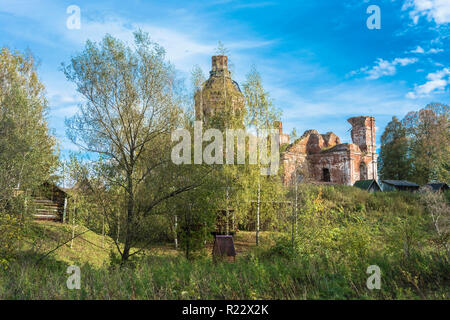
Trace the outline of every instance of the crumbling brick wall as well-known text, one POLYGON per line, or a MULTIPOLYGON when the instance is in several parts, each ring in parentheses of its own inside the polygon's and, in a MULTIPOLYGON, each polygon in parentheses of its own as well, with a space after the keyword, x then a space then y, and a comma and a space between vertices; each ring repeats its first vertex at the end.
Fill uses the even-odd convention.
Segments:
POLYGON ((315 130, 307 130, 302 137, 289 146, 282 155, 284 181, 286 185, 290 184, 292 179, 299 166, 307 166, 309 178, 314 181, 338 184, 352 185, 357 181, 363 179, 377 179, 377 158, 375 142, 375 122, 373 117, 366 117, 362 116, 351 118, 348 120, 352 125, 352 130, 351 134, 353 143, 348 143, 342 144, 337 136, 331 132, 324 134, 320 134, 315 130))

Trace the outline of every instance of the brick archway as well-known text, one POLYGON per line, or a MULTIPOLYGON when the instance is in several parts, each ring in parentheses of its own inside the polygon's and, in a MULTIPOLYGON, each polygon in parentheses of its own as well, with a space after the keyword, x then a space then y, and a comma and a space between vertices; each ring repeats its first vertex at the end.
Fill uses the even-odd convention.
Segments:
POLYGON ((359 169, 360 176, 360 180, 366 180, 368 179, 368 175, 367 166, 364 162, 361 162, 359 169))

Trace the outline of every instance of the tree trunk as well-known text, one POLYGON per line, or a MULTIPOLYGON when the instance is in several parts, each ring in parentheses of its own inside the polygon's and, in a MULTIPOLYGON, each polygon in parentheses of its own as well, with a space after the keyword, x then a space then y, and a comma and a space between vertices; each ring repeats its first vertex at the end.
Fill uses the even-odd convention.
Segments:
POLYGON ((177 251, 178 247, 178 243, 177 228, 177 215, 175 215, 174 220, 175 220, 174 225, 174 234, 175 248, 177 251))
POLYGON ((128 201, 127 208, 127 217, 125 229, 126 230, 124 248, 122 256, 122 263, 128 260, 132 243, 132 235, 134 215, 134 197, 133 188, 132 173, 127 173, 128 188, 127 203, 128 201))
MULTIPOLYGON (((256 233, 256 244, 258 247, 259 243, 259 238, 260 218, 260 198, 261 186, 260 177, 258 177, 258 183, 257 202, 257 210, 256 233)), ((257 130, 257 140, 259 144, 259 122, 258 120, 256 124, 257 130)), ((261 155, 261 151, 259 152, 258 163, 258 171, 260 171, 261 155)), ((257 173, 260 174, 260 172, 257 173)))
POLYGON ((103 208, 102 226, 102 248, 104 248, 105 234, 105 209, 103 208))
POLYGON ((229 213, 228 209, 229 197, 229 193, 228 188, 227 186, 226 195, 226 235, 229 235, 229 213))
POLYGON ((295 200, 293 208, 292 235, 292 243, 293 247, 295 245, 295 241, 297 230, 297 212, 298 194, 298 179, 296 174, 295 181, 295 200))
POLYGON ((72 236, 70 248, 72 249, 73 247, 73 240, 75 236, 75 218, 77 210, 77 207, 75 207, 73 211, 73 221, 72 232, 72 236))
POLYGON ((186 240, 186 259, 189 260, 190 260, 190 225, 187 225, 186 240))
POLYGON ((261 187, 259 182, 258 184, 258 188, 257 209, 257 213, 256 230, 256 245, 259 245, 259 238, 260 220, 260 189, 261 187))

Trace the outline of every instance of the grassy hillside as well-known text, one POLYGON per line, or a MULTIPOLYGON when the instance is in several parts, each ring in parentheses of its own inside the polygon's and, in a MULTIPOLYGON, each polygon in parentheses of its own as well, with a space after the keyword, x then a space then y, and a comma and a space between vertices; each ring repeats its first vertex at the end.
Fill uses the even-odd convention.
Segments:
MULTIPOLYGON (((301 187, 296 240, 293 247, 289 233, 262 232, 261 247, 255 247, 254 232, 239 232, 235 239, 238 255, 235 263, 222 262, 215 264, 210 260, 211 243, 191 261, 187 261, 181 252, 174 250, 172 243, 157 244, 136 258, 128 265, 120 267, 109 258, 114 245, 110 238, 88 231, 75 239, 70 249, 70 241, 36 264, 42 255, 71 237, 72 227, 55 223, 35 223, 30 226, 21 250, 6 270, 0 271, 0 299, 367 299, 450 299, 448 254, 439 242, 432 220, 420 194, 397 192, 372 194, 350 187, 310 187, 301 187), (68 290, 66 267, 74 263, 81 267, 81 290, 68 290), (365 284, 369 275, 365 272, 371 264, 381 268, 381 290, 369 290, 365 284)), ((87 231, 83 226, 77 226, 75 234, 87 231)))
POLYGON ((109 251, 114 248, 114 244, 111 238, 93 232, 82 226, 78 225, 73 229, 72 226, 55 222, 36 222, 28 228, 30 228, 24 247, 24 253, 33 254, 38 259, 51 250, 64 243, 66 243, 50 254, 50 257, 68 264, 81 264, 88 263, 95 267, 99 267, 109 261, 109 251), (75 235, 82 234, 72 240, 74 241, 69 241, 72 237, 73 231, 75 235))
MULTIPOLYGON (((22 253, 19 256, 20 259, 24 255, 31 255, 37 260, 53 249, 58 248, 49 255, 49 257, 67 264, 76 264, 81 265, 87 263, 93 267, 98 268, 110 264, 110 253, 117 250, 113 240, 107 235, 98 234, 80 225, 73 226, 56 222, 42 221, 35 221, 29 228, 27 236, 23 241, 22 253), (76 237, 71 241, 73 231, 76 237)), ((236 250, 239 256, 251 250, 255 247, 256 240, 255 232, 241 231, 236 235, 234 239, 236 250)), ((175 250, 174 243, 160 243, 152 245, 141 256, 150 254, 160 256, 183 256, 183 251, 175 250)), ((271 232, 260 232, 261 246, 267 247, 273 243, 272 239, 275 233, 271 232)), ((212 239, 209 240, 205 248, 200 254, 204 256, 211 256, 212 246, 212 239)))

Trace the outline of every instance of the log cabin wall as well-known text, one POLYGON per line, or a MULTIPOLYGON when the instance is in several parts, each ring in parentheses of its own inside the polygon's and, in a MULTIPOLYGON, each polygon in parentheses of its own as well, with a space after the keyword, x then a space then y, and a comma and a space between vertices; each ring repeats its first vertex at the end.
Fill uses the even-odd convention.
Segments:
POLYGON ((36 210, 34 216, 36 220, 49 220, 54 221, 63 222, 65 201, 67 197, 67 193, 57 186, 53 184, 49 183, 44 183, 39 190, 35 192, 32 196, 33 200, 36 210))

